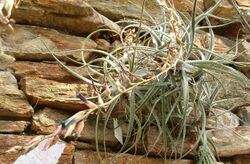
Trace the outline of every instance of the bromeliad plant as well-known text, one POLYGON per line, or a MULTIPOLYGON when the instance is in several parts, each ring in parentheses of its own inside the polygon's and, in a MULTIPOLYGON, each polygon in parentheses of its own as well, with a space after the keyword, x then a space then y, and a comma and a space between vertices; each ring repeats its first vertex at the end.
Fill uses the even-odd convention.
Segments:
MULTIPOLYGON (((72 70, 61 62, 57 57, 57 52, 51 52, 54 58, 68 71, 93 87, 95 94, 91 99, 78 94, 79 98, 85 102, 89 108, 79 112, 62 122, 53 134, 32 140, 29 144, 17 149, 28 151, 37 145, 38 143, 47 138, 51 138, 51 142, 47 143, 47 147, 54 143, 63 130, 66 129, 65 137, 70 136, 75 130, 78 137, 84 127, 84 123, 90 114, 97 114, 97 126, 100 121, 101 115, 105 112, 104 131, 104 141, 105 139, 105 130, 113 112, 121 104, 125 111, 119 118, 128 124, 126 137, 120 151, 126 152, 136 147, 143 138, 150 126, 156 126, 159 131, 159 137, 162 137, 165 149, 168 147, 174 147, 175 143, 180 143, 180 150, 176 148, 172 149, 174 158, 181 158, 188 154, 191 150, 184 152, 184 145, 187 134, 188 126, 188 114, 192 109, 196 114, 192 129, 196 132, 194 148, 198 150, 197 162, 204 163, 215 163, 216 159, 211 148, 211 144, 207 139, 205 126, 207 117, 215 104, 216 97, 221 86, 221 83, 217 77, 222 74, 232 77, 239 80, 248 85, 249 83, 246 77, 226 64, 241 64, 233 62, 233 57, 229 59, 223 57, 223 54, 217 54, 213 51, 214 47, 214 34, 210 23, 208 17, 215 17, 211 14, 222 1, 218 1, 215 5, 200 15, 196 17, 196 0, 194 2, 192 15, 188 24, 185 23, 187 18, 182 15, 172 6, 164 1, 158 0, 162 14, 162 21, 158 22, 152 18, 153 25, 149 26, 140 21, 123 21, 117 22, 124 26, 120 32, 105 29, 101 29, 90 34, 88 38, 99 32, 108 32, 120 40, 120 45, 110 52, 93 49, 89 49, 73 50, 82 52, 82 62, 74 61, 89 70, 90 74, 97 74, 99 79, 83 77, 72 70), (194 42, 195 35, 197 30, 203 28, 208 28, 210 36, 210 45, 208 49, 197 46, 194 42), (96 52, 102 56, 88 62, 84 60, 84 52, 96 52), (202 27, 197 25, 205 19, 207 26, 202 27), (132 146, 130 141, 133 141, 132 146)), ((164 158, 168 158, 167 151, 164 151, 164 158)), ((95 132, 98 134, 98 125, 95 132)), ((238 55, 236 51, 234 57, 238 55)))

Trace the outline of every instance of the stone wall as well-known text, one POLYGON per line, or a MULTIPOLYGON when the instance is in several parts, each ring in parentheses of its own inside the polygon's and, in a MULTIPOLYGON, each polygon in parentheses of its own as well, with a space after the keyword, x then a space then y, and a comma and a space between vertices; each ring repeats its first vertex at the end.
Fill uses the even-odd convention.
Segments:
MULTIPOLYGON (((87 98, 91 93, 90 86, 66 71, 51 57, 49 49, 57 53, 59 59, 72 69, 83 76, 91 76, 85 68, 80 68, 72 63, 64 54, 70 55, 74 60, 79 61, 80 52, 74 50, 85 48, 91 48, 109 51, 114 44, 110 41, 96 36, 92 39, 85 39, 86 35, 96 30, 102 25, 119 33, 121 27, 115 22, 125 18, 138 19, 141 11, 140 7, 142 0, 129 1, 125 0, 99 1, 88 0, 82 1, 60 0, 35 0, 23 0, 18 8, 14 9, 12 17, 18 22, 14 26, 15 32, 9 31, 4 25, 0 26, 2 50, 0 57, 0 139, 1 143, 0 148, 0 163, 12 163, 19 155, 8 154, 4 152, 14 146, 24 144, 37 135, 44 135, 53 133, 59 122, 79 111, 87 108, 86 104, 76 97, 76 92, 80 90, 87 98)), ((216 118, 209 118, 206 126, 209 139, 213 142, 218 154, 225 163, 245 164, 250 162, 250 88, 244 87, 233 81, 226 79, 227 93, 221 95, 221 99, 230 97, 229 102, 219 103, 218 108, 213 109, 214 114, 221 115, 216 118), (234 111, 227 111, 234 105, 234 111)), ((163 163, 162 155, 166 152, 169 157, 173 152, 173 147, 165 147, 161 138, 155 143, 159 133, 156 127, 150 127, 144 140, 146 145, 138 145, 138 149, 127 154, 115 154, 116 150, 122 146, 116 138, 112 129, 107 129, 105 133, 101 127, 98 138, 99 148, 102 151, 106 150, 110 153, 101 152, 99 157, 96 151, 95 118, 94 116, 87 121, 84 129, 77 141, 71 135, 67 140, 67 145, 58 163, 99 163, 99 158, 105 163, 163 163), (149 157, 139 156, 145 152, 149 152, 149 157), (105 134, 106 148, 102 145, 105 134), (139 155, 130 155, 136 152, 139 155)), ((241 28, 247 32, 246 28, 238 25, 241 20, 240 16, 230 3, 224 1, 215 12, 215 16, 220 16, 232 20, 238 20, 230 28, 223 27, 229 31, 221 33, 220 29, 216 30, 215 44, 215 51, 219 53, 227 51, 234 45, 235 41, 231 40, 234 36, 233 31, 241 28)), ((186 159, 178 160, 177 164, 189 164, 194 163, 193 158, 197 154, 191 134, 186 140, 183 150, 179 149, 181 143, 176 143, 177 153, 182 154, 192 149, 186 159)), ((148 13, 142 16, 143 20, 149 24, 155 23, 162 17, 154 0, 147 1, 145 9, 148 13)), ((186 14, 191 14, 193 1, 183 1, 173 0, 175 7, 186 14)), ((244 54, 236 60, 250 62, 250 42, 246 41, 238 49, 244 54)), ((210 36, 202 30, 196 37, 195 41, 198 46, 206 47, 210 36)), ((250 4, 248 0, 237 0, 239 7, 246 14, 245 18, 250 22, 250 4)), ((210 7, 215 1, 208 1, 198 0, 197 15, 210 7)), ((249 67, 237 68, 250 78, 249 67)), ((85 60, 90 60, 97 54, 91 53, 84 53, 85 60)), ((126 124, 122 133, 126 134, 126 124)), ((174 163, 171 159, 166 163, 174 163)), ((214 24, 219 23, 214 19, 214 24)))

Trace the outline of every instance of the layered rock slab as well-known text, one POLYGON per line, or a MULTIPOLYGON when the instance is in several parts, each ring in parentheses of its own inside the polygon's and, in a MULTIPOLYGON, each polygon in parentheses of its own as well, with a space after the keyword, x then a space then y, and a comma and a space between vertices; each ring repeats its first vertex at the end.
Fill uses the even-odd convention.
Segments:
POLYGON ((242 83, 242 81, 237 80, 227 76, 221 75, 222 76, 218 76, 223 85, 223 88, 221 88, 217 98, 217 101, 216 106, 218 106, 224 109, 235 109, 242 106, 249 106, 250 104, 250 86, 247 86, 242 83))
POLYGON ((176 154, 177 155, 183 154, 182 155, 188 152, 189 155, 193 156, 197 154, 196 150, 197 145, 195 145, 196 139, 194 134, 190 133, 186 136, 185 141, 182 146, 182 142, 180 138, 180 140, 175 142, 176 143, 167 143, 167 146, 164 145, 162 134, 161 135, 156 127, 150 127, 147 133, 147 135, 145 143, 147 151, 150 155, 157 156, 164 156, 165 153, 167 157, 172 157, 176 154))
POLYGON ((30 105, 26 98, 26 97, 23 92, 24 91, 19 90, 16 79, 15 78, 10 72, 2 71, 0 71, 0 117, 12 117, 17 118, 15 117, 22 118, 29 118, 31 117, 33 113, 33 109, 30 105))
POLYGON ((242 106, 244 107, 240 107, 239 110, 238 108, 236 113, 237 115, 240 119, 242 125, 245 126, 250 126, 250 106, 242 106))
POLYGON ((20 133, 24 131, 30 124, 30 122, 26 121, 10 121, 0 120, 0 132, 3 133, 20 133))
POLYGON ((86 84, 70 84, 58 82, 51 80, 44 79, 37 77, 26 77, 22 79, 21 78, 20 84, 22 89, 28 98, 31 104, 36 105, 45 106, 59 109, 75 111, 83 110, 88 108, 86 104, 78 98, 76 96, 78 92, 82 93, 84 96, 88 97, 89 93, 88 85, 86 84))
MULTIPOLYGON (((65 111, 61 111, 49 108, 45 108, 41 110, 34 114, 32 122, 32 127, 31 125, 32 130, 36 131, 37 134, 49 134, 53 133, 60 122, 67 118, 68 118, 74 114, 70 113, 66 113, 65 111)), ((83 130, 78 140, 78 141, 82 142, 81 141, 90 143, 94 144, 96 139, 96 130, 95 132, 96 120, 93 118, 89 117, 85 123, 84 129, 83 130)), ((98 135, 98 140, 100 144, 104 144, 104 136, 105 136, 105 142, 108 147, 110 146, 114 146, 118 144, 118 140, 115 138, 113 129, 107 127, 104 135, 103 125, 103 124, 104 123, 100 122, 98 128, 99 126, 98 135)), ((81 143, 79 143, 79 147, 83 147, 81 143)))
MULTIPOLYGON (((132 1, 126 0, 114 0, 110 1, 102 0, 97 1, 93 0, 84 0, 100 13, 110 19, 114 21, 117 21, 123 19, 135 19, 139 20, 141 19, 141 15, 143 3, 144 3, 143 11, 142 16, 142 20, 143 20, 149 23, 161 22, 162 18, 162 15, 160 6, 157 1, 158 0, 152 0, 143 2, 143 0, 136 0, 132 1)), ((173 5, 174 3, 175 8, 182 12, 186 12, 191 13, 194 0, 189 1, 177 0, 173 0, 173 5)), ((198 12, 196 13, 201 13, 204 9, 204 7, 203 0, 198 0, 198 12)))
MULTIPOLYGON (((237 127, 240 125, 239 117, 230 111, 220 108, 211 108, 210 112, 211 113, 207 114, 206 123, 206 129, 225 129, 237 127)), ((194 108, 189 108, 186 115, 187 121, 186 119, 186 124, 191 127, 195 124, 198 124, 201 119, 201 112, 193 109, 194 108)), ((180 121, 183 121, 179 118, 177 118, 176 124, 180 123, 180 121)))
MULTIPOLYGON (((60 59, 67 61, 71 61, 64 56, 66 55, 74 60, 81 60, 81 52, 79 49, 87 48, 88 49, 92 49, 97 47, 97 44, 93 40, 75 36, 64 34, 55 30, 51 29, 34 26, 22 25, 17 25, 17 24, 13 26, 14 28, 14 32, 6 31, 3 26, 0 26, 0 31, 2 31, 1 39, 2 49, 5 53, 14 56, 18 60, 30 60, 34 61, 51 60, 55 60, 51 54, 53 53, 60 59)), ((86 52, 82 55, 87 61, 90 56, 90 52, 86 52)))
MULTIPOLYGON (((0 134, 0 139, 1 143, 6 143, 0 145, 0 163, 14 163, 14 161, 21 155, 19 154, 6 154, 6 151, 15 146, 19 145, 23 145, 27 143, 33 138, 36 136, 30 136, 14 135, 0 134)), ((59 163, 72 163, 74 151, 75 150, 73 145, 67 143, 63 153, 58 162, 59 163)))
MULTIPOLYGON (((240 22, 242 21, 241 14, 246 20, 246 21, 250 21, 250 4, 248 0, 233 0, 231 3, 231 0, 229 1, 222 1, 219 6, 213 13, 216 17, 217 16, 224 18, 230 19, 235 21, 235 20, 240 22), (232 4, 232 2, 234 2, 239 10, 240 10, 241 15, 239 14, 235 8, 232 4)), ((204 0, 205 8, 207 9, 214 5, 214 4, 218 2, 217 0, 206 0, 205 2, 204 0)))
POLYGON ((212 130, 207 132, 208 137, 213 143, 216 149, 216 153, 217 153, 219 157, 231 157, 236 155, 249 154, 250 154, 250 127, 247 127, 242 126, 238 127, 229 129, 222 129, 212 130))
POLYGON ((82 34, 87 34, 92 32, 96 30, 101 26, 105 26, 113 30, 118 31, 120 30, 120 27, 114 23, 104 16, 100 14, 95 10, 89 4, 84 1, 76 0, 77 1, 67 0, 46 0, 48 1, 40 0, 35 1, 31 0, 23 0, 19 6, 19 7, 13 10, 12 16, 18 23, 25 24, 29 24, 47 27, 54 28, 81 35, 82 34))
POLYGON ((250 155, 244 154, 246 155, 238 155, 233 158, 233 164, 246 164, 250 163, 250 155))
MULTIPOLYGON (((112 20, 117 21, 124 18, 129 19, 140 19, 143 2, 143 0, 136 0, 132 1, 126 0, 114 0, 110 1, 102 0, 97 1, 93 0, 85 0, 85 1, 100 13, 105 16, 112 20)), ((144 20, 150 22, 159 22, 157 21, 162 19, 161 14, 160 8, 156 0, 149 0, 151 1, 146 1, 145 4, 142 16, 142 20, 144 20)))
POLYGON ((31 129, 35 131, 36 131, 37 134, 49 134, 53 133, 56 129, 60 122, 67 118, 71 116, 73 114, 68 113, 64 111, 57 110, 49 108, 48 109, 47 107, 40 110, 33 115, 32 124, 31 129))
POLYGON ((161 164, 165 163, 170 164, 172 163, 177 164, 191 164, 195 163, 191 160, 178 160, 176 161, 172 160, 168 160, 164 161, 164 159, 150 158, 148 156, 148 158, 140 156, 135 155, 123 154, 108 153, 100 152, 99 155, 101 156, 98 156, 98 153, 97 152, 89 151, 76 151, 74 156, 75 158, 75 164, 89 163, 96 164, 100 163, 100 161, 99 157, 102 157, 101 158, 101 163, 105 164, 116 163, 137 164, 141 163, 146 164, 153 164, 151 163, 157 164, 161 164))
MULTIPOLYGON (((22 78, 27 77, 37 77, 45 79, 68 83, 83 83, 83 81, 77 78, 68 72, 64 69, 63 69, 61 65, 57 63, 39 62, 20 61, 16 61, 11 68, 14 70, 15 77, 19 80, 22 78)), ((74 71, 80 75, 84 77, 88 77, 89 75, 93 76, 95 75, 90 72, 89 72, 87 68, 83 68, 74 66, 66 66, 70 69, 74 71)))
MULTIPOLYGON (((215 155, 217 155, 222 158, 223 157, 232 157, 237 155, 250 154, 250 127, 239 126, 239 127, 224 129, 218 129, 208 130, 207 133, 208 138, 213 144, 216 150, 215 155)), ((148 150, 151 155, 163 155, 165 152, 167 156, 171 156, 172 153, 177 153, 177 155, 181 154, 185 154, 186 152, 190 152, 187 154, 193 156, 197 154, 196 148, 198 144, 195 144, 195 134, 190 133, 186 136, 184 145, 181 153, 181 141, 177 142, 174 144, 167 144, 170 146, 166 147, 165 148, 162 137, 163 136, 159 136, 159 132, 156 128, 152 128, 148 130, 147 141, 148 150)), ((211 147, 211 150, 213 150, 213 147, 211 147)))
MULTIPOLYGON (((245 53, 239 56, 236 60, 240 62, 250 62, 250 42, 246 41, 245 40, 242 44, 242 48, 245 52, 245 53)), ((250 67, 249 65, 245 65, 245 66, 240 67, 240 69, 250 80, 250 67)))

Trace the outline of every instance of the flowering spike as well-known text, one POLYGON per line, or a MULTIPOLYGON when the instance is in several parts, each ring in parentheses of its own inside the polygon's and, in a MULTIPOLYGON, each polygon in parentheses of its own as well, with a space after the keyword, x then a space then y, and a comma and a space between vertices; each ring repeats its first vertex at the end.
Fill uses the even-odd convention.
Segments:
POLYGON ((77 137, 79 137, 85 125, 85 124, 84 120, 80 121, 76 126, 76 133, 77 137))
POLYGON ((56 130, 55 129, 54 135, 58 135, 61 134, 63 127, 63 125, 59 125, 56 130))
POLYGON ((66 132, 65 136, 63 137, 65 138, 71 135, 73 131, 75 128, 76 124, 73 124, 69 126, 67 131, 66 132))
POLYGON ((46 144, 44 145, 43 150, 47 150, 48 149, 55 144, 56 144, 57 141, 59 137, 58 136, 59 135, 54 136, 53 138, 49 139, 48 140, 46 144))

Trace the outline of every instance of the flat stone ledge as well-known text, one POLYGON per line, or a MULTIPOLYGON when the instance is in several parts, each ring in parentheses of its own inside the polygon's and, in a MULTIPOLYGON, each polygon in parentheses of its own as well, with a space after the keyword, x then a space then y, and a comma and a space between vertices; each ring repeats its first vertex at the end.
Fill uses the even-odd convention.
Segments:
POLYGON ((21 89, 22 89, 28 98, 29 102, 33 105, 38 105, 55 108, 63 110, 67 110, 76 111, 83 110, 88 108, 85 103, 78 98, 76 97, 76 93, 79 91, 88 98, 88 85, 84 84, 70 84, 53 81, 36 77, 27 77, 20 80, 21 89))
POLYGON ((21 90, 19 90, 16 79, 15 78, 10 72, 0 71, 0 116, 16 117, 20 117, 27 118, 31 117, 33 113, 33 108, 31 107, 24 94, 21 90))
MULTIPOLYGON (((125 154, 108 153, 100 152, 99 154, 101 158, 101 163, 106 164, 112 164, 110 163, 116 164, 120 163, 133 164, 140 164, 138 163, 147 164, 163 164, 164 162, 164 160, 159 158, 152 158, 148 157, 148 158, 141 156, 125 154)), ((100 163, 100 160, 97 152, 89 151, 76 151, 74 156, 75 158, 75 164, 90 163, 100 163)), ((180 160, 176 161, 172 160, 166 160, 165 163, 170 164, 174 163, 175 164, 192 164, 195 163, 191 160, 180 160)))

